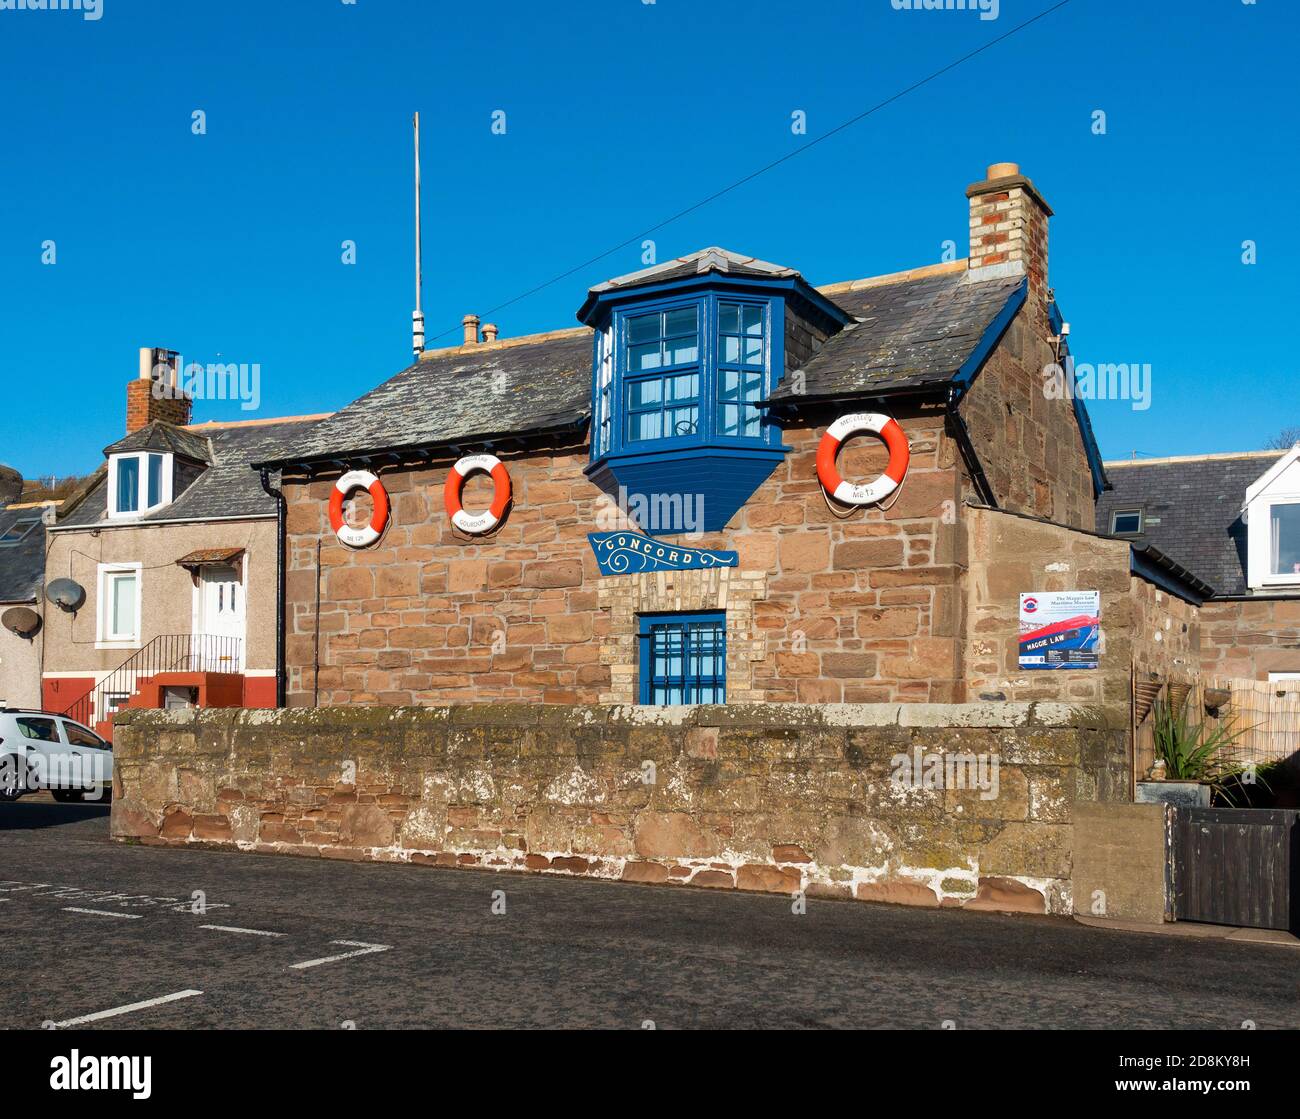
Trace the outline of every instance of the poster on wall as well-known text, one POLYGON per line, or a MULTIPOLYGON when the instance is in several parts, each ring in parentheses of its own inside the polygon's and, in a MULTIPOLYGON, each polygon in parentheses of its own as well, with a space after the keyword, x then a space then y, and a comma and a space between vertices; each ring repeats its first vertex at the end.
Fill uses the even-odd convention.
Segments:
POLYGON ((1100 647, 1100 591, 1065 591, 1026 593, 1020 594, 1019 633, 1019 667, 1023 670, 1052 669, 1094 669, 1098 667, 1100 647))

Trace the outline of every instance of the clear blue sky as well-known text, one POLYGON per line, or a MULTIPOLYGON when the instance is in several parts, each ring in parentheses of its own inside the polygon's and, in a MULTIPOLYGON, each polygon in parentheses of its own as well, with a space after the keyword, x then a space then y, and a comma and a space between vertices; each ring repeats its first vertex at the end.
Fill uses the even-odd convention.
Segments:
MULTIPOLYGON (((408 364, 411 299, 410 113, 420 109, 424 128, 425 296, 431 346, 456 339, 464 312, 486 312, 750 173, 1049 7, 1053 0, 1002 0, 996 21, 965 13, 895 11, 888 0, 588 0, 446 3, 439 0, 229 0, 105 0, 100 21, 64 12, 0 11, 0 294, 0 370, 7 396, 0 417, 0 458, 30 475, 90 470, 123 427, 125 388, 141 345, 172 346, 191 360, 260 363, 262 417, 337 409, 408 364), (791 134, 792 111, 807 112, 808 136, 791 134), (357 242, 357 265, 340 263, 343 240, 357 242), (207 135, 191 133, 193 110, 207 113, 207 135), (43 241, 56 242, 57 264, 41 264, 43 241), (505 136, 490 131, 496 109, 507 112, 505 136)), ((1106 457, 1254 449, 1285 424, 1300 424, 1300 386, 1291 331, 1296 295, 1300 6, 1291 0, 1076 1, 807 152, 657 232, 660 260, 713 243, 796 267, 817 284, 925 265, 967 236, 965 188, 992 161, 1018 161, 1054 207, 1050 270, 1079 361, 1151 363, 1153 406, 1142 412, 1116 401, 1089 406, 1106 457), (1241 264, 1243 240, 1258 242, 1258 264, 1241 264), (1095 109, 1107 113, 1107 134, 1092 134, 1095 109)), ((571 325, 587 285, 641 266, 638 242, 493 315, 506 336, 571 325)), ((249 418, 235 403, 200 403, 195 418, 249 418)))

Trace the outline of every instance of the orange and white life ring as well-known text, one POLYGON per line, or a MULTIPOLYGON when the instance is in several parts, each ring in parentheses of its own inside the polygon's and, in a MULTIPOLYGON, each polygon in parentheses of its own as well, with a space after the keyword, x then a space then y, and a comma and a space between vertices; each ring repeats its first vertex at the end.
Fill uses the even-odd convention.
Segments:
POLYGON ((390 514, 390 505, 386 490, 376 475, 367 471, 353 470, 342 475, 336 482, 329 502, 329 519, 332 528, 341 542, 352 548, 366 547, 378 540, 387 526, 390 514), (372 498, 373 510, 369 523, 359 528, 348 525, 344 519, 343 508, 345 499, 358 489, 366 489, 372 498))
POLYGON ((817 476, 828 494, 843 504, 858 506, 879 502, 899 487, 906 474, 910 458, 910 445, 902 427, 891 417, 877 413, 855 413, 842 416, 830 426, 819 444, 816 459, 817 476), (850 483, 844 480, 836 468, 836 458, 841 445, 850 436, 861 432, 869 432, 882 437, 889 451, 889 462, 883 474, 872 482, 864 485, 850 483))
POLYGON ((506 466, 496 457, 488 453, 462 457, 449 471, 444 490, 445 509, 455 527, 470 535, 479 535, 489 532, 499 524, 511 499, 511 482, 506 466), (494 484, 493 500, 487 510, 476 514, 467 513, 462 507, 461 494, 466 479, 472 474, 480 471, 490 474, 494 484))

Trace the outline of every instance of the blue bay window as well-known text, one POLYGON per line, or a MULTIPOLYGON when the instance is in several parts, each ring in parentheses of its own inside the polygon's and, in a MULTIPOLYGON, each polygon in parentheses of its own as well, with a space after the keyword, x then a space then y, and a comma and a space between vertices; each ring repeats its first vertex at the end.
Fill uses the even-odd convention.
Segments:
POLYGON ((641 615, 639 621, 640 703, 650 705, 722 704, 726 698, 726 647, 725 614, 721 612, 702 612, 674 615, 641 615))
MULTIPOLYGON (((669 515, 637 526, 649 535, 721 531, 789 451, 762 404, 785 374, 785 327, 788 309, 829 334, 844 324, 848 317, 789 270, 768 265, 765 274, 729 274, 710 270, 661 284, 656 268, 594 288, 578 317, 594 329, 590 478, 605 491, 627 496, 629 507, 669 510, 669 515)), ((735 255, 707 249, 700 257, 736 262, 735 255)))

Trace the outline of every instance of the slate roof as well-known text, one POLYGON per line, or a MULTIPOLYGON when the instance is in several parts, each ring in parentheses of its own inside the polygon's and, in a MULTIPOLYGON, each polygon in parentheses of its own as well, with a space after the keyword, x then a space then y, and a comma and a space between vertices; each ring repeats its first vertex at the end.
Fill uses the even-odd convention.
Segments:
POLYGON ((44 571, 45 529, 41 522, 42 509, 38 507, 16 508, 5 506, 0 508, 0 538, 16 523, 25 520, 35 520, 35 525, 20 542, 10 545, 0 545, 0 603, 22 603, 36 601, 44 571))
MULTIPOLYGON (((314 416, 263 423, 223 426, 216 424, 195 425, 185 429, 173 429, 172 434, 203 443, 210 465, 169 505, 130 523, 161 523, 180 520, 205 520, 275 515, 276 503, 262 490, 258 473, 252 469, 252 462, 292 454, 322 417, 314 416)), ((107 477, 105 473, 91 487, 84 499, 59 522, 58 528, 95 526, 107 521, 107 477)))
POLYGON ((661 283, 712 272, 722 274, 753 278, 794 277, 800 274, 794 269, 714 246, 593 285, 590 294, 597 294, 655 283, 661 283))
MULTIPOLYGON (((492 344, 451 349, 427 355, 321 423, 286 457, 265 460, 267 465, 363 455, 376 452, 483 442, 491 438, 581 428, 590 416, 592 344, 590 330, 579 329, 492 344)), ((771 399, 790 403, 863 394, 882 394, 950 383, 970 358, 990 327, 1022 288, 1025 278, 1015 273, 972 282, 963 272, 910 278, 857 288, 837 284, 825 296, 857 321, 831 338, 805 368, 805 393, 796 396, 783 384, 771 399)), ((714 270, 756 276, 797 277, 793 270, 712 247, 593 287, 593 292, 714 270)))
POLYGON ((501 344, 446 351, 416 362, 320 424, 293 449, 293 461, 374 451, 451 444, 498 435, 513 435, 581 427, 589 416, 592 369, 592 333, 584 328, 542 336, 535 342, 501 344))
POLYGON ((105 456, 118 453, 153 451, 177 454, 197 462, 212 462, 212 450, 206 437, 191 430, 156 420, 103 449, 105 456))
POLYGON ((1113 512, 1141 508, 1144 518, 1144 532, 1132 538, 1137 544, 1150 544, 1211 585, 1219 596, 1249 594, 1246 572, 1247 529, 1241 517, 1247 487, 1274 465, 1284 452, 1268 452, 1129 462, 1107 462, 1106 469, 1113 488, 1099 497, 1096 509, 1096 531, 1109 534, 1113 512))
POLYGON ((976 350, 985 333, 1024 284, 1024 276, 1015 274, 976 281, 963 271, 830 294, 830 298, 856 320, 832 338, 805 365, 802 392, 795 394, 793 380, 788 378, 770 395, 773 402, 840 398, 863 394, 888 393, 949 383, 976 350))

